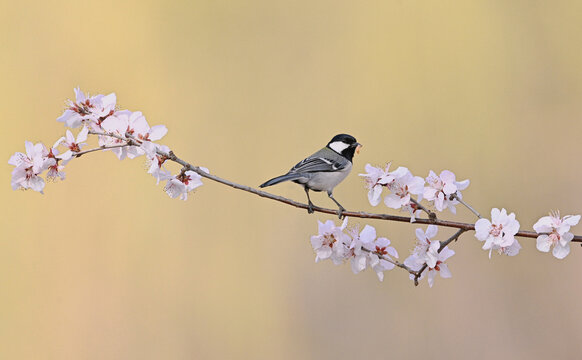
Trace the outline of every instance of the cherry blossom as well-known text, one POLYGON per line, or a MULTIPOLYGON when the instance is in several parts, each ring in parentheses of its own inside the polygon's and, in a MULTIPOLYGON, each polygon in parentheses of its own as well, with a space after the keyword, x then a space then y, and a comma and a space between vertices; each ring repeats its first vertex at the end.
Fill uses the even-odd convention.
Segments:
POLYGON ((522 247, 521 246, 516 237, 514 241, 510 246, 497 249, 498 253, 507 255, 508 256, 514 256, 518 254, 522 247))
POLYGON ((318 234, 311 237, 312 246, 316 254, 316 263, 322 260, 331 259, 335 265, 340 264, 349 258, 352 271, 356 274, 364 270, 368 267, 372 268, 376 273, 381 282, 384 276, 384 272, 392 269, 396 266, 392 263, 392 258, 397 258, 398 254, 396 250, 390 246, 390 240, 382 237, 376 239, 376 230, 373 226, 367 225, 360 231, 360 227, 357 225, 347 230, 347 219, 345 219, 341 226, 336 226, 334 222, 329 220, 324 223, 318 221, 318 234))
MULTIPOLYGON (((479 219, 475 224, 475 235, 478 240, 485 242, 482 248, 485 250, 490 250, 489 257, 491 257, 491 250, 498 250, 509 255, 514 254, 516 247, 511 248, 515 241, 515 235, 519 230, 520 224, 515 218, 514 212, 508 215, 505 209, 500 210, 494 207, 491 211, 491 221, 484 218, 479 219)), ((518 252, 520 247, 517 243, 517 250, 518 252)))
MULTIPOLYGON (((171 198, 175 198, 180 197, 181 200, 187 200, 188 193, 192 191, 196 188, 203 185, 201 180, 202 176, 195 172, 190 170, 181 173, 168 179, 166 184, 164 190, 171 198)), ((209 172, 208 169, 200 167, 200 169, 207 173, 209 172)))
POLYGON ((434 266, 428 265, 428 276, 427 274, 429 286, 431 288, 434 284, 434 280, 438 272, 441 278, 449 278, 453 277, 445 261, 456 253, 447 246, 441 250, 436 259, 434 266))
POLYGON ((68 107, 62 115, 56 120, 59 122, 63 122, 68 127, 75 128, 85 123, 93 128, 98 128, 102 121, 113 114, 116 106, 116 96, 114 92, 106 96, 104 95, 100 95, 89 97, 78 88, 74 88, 76 98, 75 102, 68 100, 68 107))
POLYGON ((571 226, 577 225, 580 220, 581 215, 567 215, 561 218, 559 212, 556 212, 541 218, 535 223, 533 227, 536 232, 540 234, 537 238, 537 250, 544 252, 548 252, 553 245, 552 255, 559 259, 565 258, 570 253, 570 243, 574 236, 571 232, 569 232, 571 226))
POLYGON ((155 141, 159 140, 165 136, 168 131, 165 125, 157 125, 150 127, 142 113, 139 111, 131 113, 127 121, 128 125, 126 133, 142 141, 155 141))
MULTIPOLYGON (((411 255, 405 260, 405 264, 410 267, 416 270, 420 269, 423 265, 429 261, 429 257, 432 256, 432 259, 436 258, 436 255, 434 255, 435 250, 429 256, 429 251, 432 243, 436 243, 436 251, 438 251, 440 242, 437 240, 431 241, 432 238, 435 237, 438 231, 438 227, 434 225, 429 225, 426 231, 424 231, 420 228, 415 229, 415 233, 417 240, 415 247, 411 255)), ((430 259, 431 263, 434 262, 430 259)))
POLYGON ((376 239, 376 229, 370 225, 366 225, 358 234, 359 228, 357 227, 350 229, 350 233, 352 240, 349 249, 349 255, 351 264, 351 268, 354 274, 356 274, 366 269, 369 263, 369 259, 368 252, 362 250, 362 246, 366 248, 376 239))
POLYGON ((168 158, 165 156, 159 154, 158 151, 162 152, 166 154, 171 150, 166 146, 153 143, 148 141, 144 141, 140 146, 141 150, 145 153, 146 159, 147 172, 156 178, 158 185, 160 181, 167 180, 171 178, 171 173, 165 169, 163 165, 168 158))
POLYGON ((70 130, 66 130, 66 136, 59 139, 53 146, 55 148, 59 145, 63 145, 69 149, 66 152, 60 155, 59 154, 59 159, 62 159, 64 164, 66 164, 70 161, 74 154, 81 151, 82 147, 86 145, 85 141, 87 140, 88 134, 89 129, 85 126, 78 134, 76 140, 75 138, 70 130))
POLYGON ((411 202, 401 208, 401 211, 408 211, 410 216, 410 222, 413 223, 415 222, 417 217, 418 217, 422 214, 422 210, 415 204, 411 202))
POLYGON ((432 201, 437 211, 442 211, 447 208, 454 214, 456 214, 456 210, 455 205, 459 204, 459 201, 454 198, 450 199, 452 194, 459 198, 463 198, 460 191, 466 189, 469 185, 469 180, 465 180, 460 182, 456 181, 456 177, 455 174, 448 170, 442 171, 438 177, 431 169, 426 180, 428 186, 424 186, 424 198, 428 201, 432 201))
POLYGON ((331 220, 329 220, 324 223, 318 220, 318 235, 311 236, 311 243, 316 255, 315 262, 330 259, 337 265, 343 262, 346 251, 346 245, 350 242, 350 238, 344 231, 348 222, 347 216, 339 227, 331 220))
POLYGON ((46 177, 48 181, 65 180, 64 166, 60 164, 61 159, 58 156, 59 152, 54 145, 53 148, 49 149, 48 153, 47 158, 55 160, 53 161, 49 161, 48 169, 46 177))
POLYGON ((415 176, 405 167, 400 167, 389 174, 394 177, 394 180, 390 183, 387 186, 391 193, 385 197, 384 202, 389 208, 407 210, 413 215, 418 215, 418 209, 415 204, 411 201, 411 195, 418 196, 418 201, 421 201, 424 188, 424 181, 421 177, 415 176))
MULTIPOLYGON (((415 248, 409 257, 405 259, 404 264, 414 271, 419 271, 426 264, 428 269, 423 272, 419 278, 422 279, 427 272, 428 274, 428 283, 431 288, 434 283, 434 278, 438 272, 442 278, 449 278, 452 276, 445 262, 448 258, 454 255, 454 251, 447 246, 440 250, 441 244, 439 240, 430 240, 437 235, 438 229, 435 225, 429 225, 425 232, 420 228, 416 229, 417 242, 415 248)), ((409 278, 414 279, 415 277, 412 273, 409 278)))
POLYGON ((390 240, 381 236, 374 241, 365 243, 363 246, 369 251, 368 258, 369 265, 376 273, 380 281, 383 281, 384 275, 384 271, 392 270, 395 266, 394 264, 386 259, 398 258, 398 254, 395 248, 390 246, 390 240))
MULTIPOLYGON (((126 110, 122 110, 109 117, 102 122, 101 127, 106 131, 122 138, 127 138, 127 140, 106 136, 100 136, 100 145, 105 146, 111 146, 125 144, 129 139, 134 138, 142 143, 159 140, 167 133, 167 128, 163 125, 157 125, 151 128, 143 115, 140 111, 132 112, 126 110)), ((127 147, 121 147, 110 149, 117 155, 120 160, 124 159, 126 156, 131 159, 142 155, 146 152, 139 146, 129 146, 127 147)))
MULTIPOLYGON (((150 128, 150 127, 140 110, 132 113, 128 112, 124 112, 118 116, 116 112, 115 116, 119 118, 119 122, 122 128, 126 128, 123 135, 132 137, 144 143, 158 140, 167 134, 167 128, 163 125, 157 125, 150 128)), ((139 147, 135 146, 131 146, 127 148, 127 155, 130 159, 144 154, 144 150, 139 147)), ((118 131, 115 127, 113 130, 118 131)))
MULTIPOLYGON (((201 182, 202 176, 195 172, 190 170, 189 170, 184 173, 184 177, 180 180, 186 185, 186 193, 184 197, 183 196, 183 200, 187 200, 187 193, 191 192, 195 189, 203 185, 202 180, 201 182)), ((200 167, 201 170, 207 173, 209 173, 208 169, 204 167, 200 167)))
MULTIPOLYGON (((130 127, 130 119, 135 122, 141 113, 133 113, 127 110, 123 110, 115 113, 115 116, 110 116, 101 123, 101 128, 109 133, 117 136, 118 137, 106 136, 99 136, 99 145, 109 147, 127 144, 129 139, 126 139, 126 134, 130 127)), ((121 160, 128 156, 128 147, 117 147, 110 150, 121 160)))
POLYGON ((365 166, 366 174, 359 174, 359 176, 363 176, 366 184, 366 188, 368 188, 368 200, 372 206, 376 206, 380 203, 382 191, 385 186, 390 183, 394 180, 394 176, 389 173, 389 168, 391 164, 389 162, 384 169, 367 164, 365 166))
POLYGON ((34 144, 28 141, 25 141, 26 154, 18 152, 11 156, 8 163, 16 167, 12 171, 11 185, 13 190, 20 189, 30 189, 42 193, 45 186, 45 180, 38 175, 56 162, 54 158, 48 158, 49 152, 43 143, 34 144))

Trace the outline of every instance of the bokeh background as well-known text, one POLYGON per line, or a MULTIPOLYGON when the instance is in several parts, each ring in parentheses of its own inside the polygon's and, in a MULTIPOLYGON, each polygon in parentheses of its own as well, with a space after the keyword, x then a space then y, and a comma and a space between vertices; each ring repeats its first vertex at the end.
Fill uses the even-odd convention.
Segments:
MULTIPOLYGON (((0 2, 0 112, 3 185, 0 190, 0 359, 351 359, 413 358, 488 359, 578 359, 582 351, 582 249, 576 246, 563 262, 537 251, 533 240, 522 239, 523 251, 516 257, 493 256, 491 261, 471 232, 452 246, 457 254, 448 261, 454 278, 414 287, 404 272, 394 269, 381 284, 372 271, 353 276, 348 265, 316 264, 308 238, 317 231, 317 221, 334 217, 306 212, 207 181, 185 202, 170 199, 144 170, 144 159, 119 162, 112 153, 97 153, 69 163, 66 182, 46 185, 45 194, 10 190, 9 155, 24 150, 24 139, 51 144, 66 131, 56 120, 76 86, 93 94, 116 92, 120 108, 143 111, 150 124, 164 124, 170 129, 163 142, 184 158, 230 180, 254 186, 282 172, 342 131, 352 134, 366 147, 355 160, 354 172, 334 193, 348 209, 396 213, 369 205, 359 174, 366 163, 408 166, 417 176, 449 168, 472 182, 463 197, 485 215, 494 206, 514 211, 525 230, 551 210, 561 210, 563 215, 581 213, 582 53, 582 3, 578 1, 158 1, 5 1, 0 2)), ((376 226, 379 234, 390 237, 404 259, 414 242, 414 224, 353 221, 376 226)), ((268 191, 303 201, 304 191, 294 184, 281 184, 268 191)), ((470 212, 459 207, 459 216, 444 214, 444 218, 474 222, 470 212)), ((334 206, 323 194, 312 197, 317 205, 334 206)), ((438 237, 443 240, 453 232, 442 228, 438 237)))

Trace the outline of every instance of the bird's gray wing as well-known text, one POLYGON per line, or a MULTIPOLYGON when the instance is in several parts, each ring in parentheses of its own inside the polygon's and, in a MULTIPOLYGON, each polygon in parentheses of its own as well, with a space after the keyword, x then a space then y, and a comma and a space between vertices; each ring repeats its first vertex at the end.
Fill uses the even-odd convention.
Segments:
POLYGON ((340 170, 348 166, 350 162, 345 158, 326 148, 325 148, 296 164, 289 172, 292 173, 301 173, 324 172, 331 172, 340 170))

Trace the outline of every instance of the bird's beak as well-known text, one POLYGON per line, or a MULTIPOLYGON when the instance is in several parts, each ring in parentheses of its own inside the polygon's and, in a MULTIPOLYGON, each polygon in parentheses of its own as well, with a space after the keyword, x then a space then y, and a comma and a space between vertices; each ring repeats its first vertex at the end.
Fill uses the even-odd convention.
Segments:
POLYGON ((360 149, 364 146, 362 144, 358 143, 356 143, 356 153, 358 154, 360 153, 360 149))

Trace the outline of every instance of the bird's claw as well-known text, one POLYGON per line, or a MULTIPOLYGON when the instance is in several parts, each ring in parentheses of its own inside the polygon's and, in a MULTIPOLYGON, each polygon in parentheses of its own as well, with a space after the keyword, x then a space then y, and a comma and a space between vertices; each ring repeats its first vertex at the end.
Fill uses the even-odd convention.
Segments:
POLYGON ((346 217, 345 216, 343 213, 343 212, 347 210, 346 209, 342 207, 339 207, 338 212, 338 216, 340 220, 346 217))
POLYGON ((309 202, 308 206, 308 210, 307 208, 309 214, 310 214, 314 213, 313 204, 314 203, 309 202))

